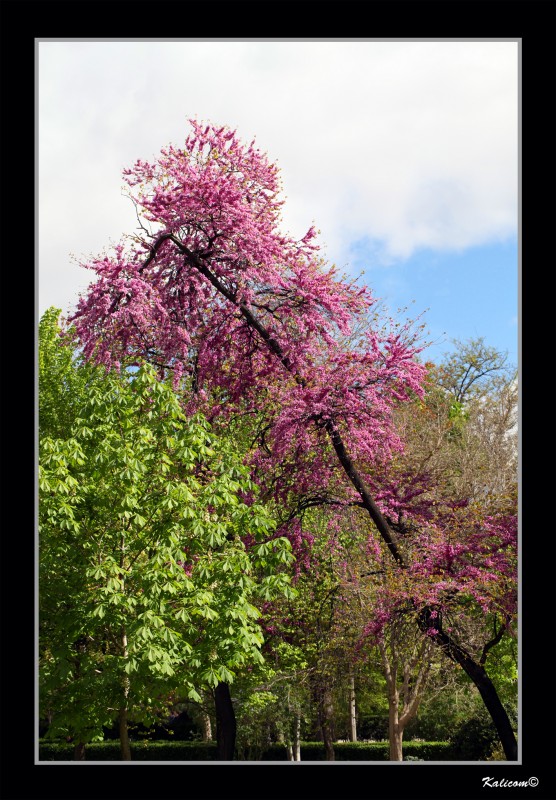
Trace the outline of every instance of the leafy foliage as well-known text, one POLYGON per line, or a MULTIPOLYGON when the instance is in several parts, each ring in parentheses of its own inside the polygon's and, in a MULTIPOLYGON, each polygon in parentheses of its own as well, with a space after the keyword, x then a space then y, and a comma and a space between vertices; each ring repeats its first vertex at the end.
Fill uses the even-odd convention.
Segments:
MULTIPOLYGON (((256 490, 231 443, 215 439, 202 416, 186 417, 179 398, 168 384, 157 380, 154 369, 147 364, 133 374, 91 372, 74 419, 64 438, 42 437, 40 445, 40 595, 42 708, 55 708, 51 735, 66 731, 90 742, 123 706, 129 705, 136 718, 149 724, 173 689, 198 700, 198 687, 233 681, 237 670, 246 664, 262 661, 258 603, 290 590, 285 567, 291 559, 289 541, 274 536, 274 524, 266 509, 254 499, 256 490), (241 537, 248 534, 256 544, 248 554, 241 537)), ((50 347, 55 359, 61 351, 50 347)))
POLYGON ((450 741, 452 749, 458 760, 467 761, 483 761, 488 760, 497 741, 497 735, 491 719, 484 713, 478 712, 476 716, 466 719, 452 734, 450 741))

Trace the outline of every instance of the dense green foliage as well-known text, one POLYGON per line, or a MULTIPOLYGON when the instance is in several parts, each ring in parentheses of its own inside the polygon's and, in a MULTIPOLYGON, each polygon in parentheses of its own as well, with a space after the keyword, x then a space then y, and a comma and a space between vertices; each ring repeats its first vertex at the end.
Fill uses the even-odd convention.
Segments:
POLYGON ((496 731, 490 718, 482 709, 478 709, 475 715, 463 721, 449 739, 453 750, 458 753, 459 760, 473 761, 486 760, 492 756, 498 741, 496 731))
POLYGON ((231 443, 214 437, 202 416, 186 418, 179 397, 147 364, 133 374, 104 373, 68 357, 68 346, 55 341, 54 315, 49 313, 41 330, 41 387, 47 411, 42 426, 39 476, 41 713, 51 719, 49 735, 70 735, 85 743, 95 740, 123 709, 147 725, 155 720, 170 696, 200 700, 199 689, 233 681, 238 668, 262 661, 258 604, 290 591, 289 578, 283 568, 291 558, 289 541, 273 536, 274 522, 265 507, 255 501, 256 490, 231 443), (248 552, 241 538, 248 534, 256 544, 248 552))

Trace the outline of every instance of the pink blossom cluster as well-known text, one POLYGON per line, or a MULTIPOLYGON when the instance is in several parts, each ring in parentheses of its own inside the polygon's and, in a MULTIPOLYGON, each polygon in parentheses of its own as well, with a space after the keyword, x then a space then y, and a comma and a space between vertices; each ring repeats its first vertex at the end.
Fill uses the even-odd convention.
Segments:
POLYGON ((421 554, 412 564, 412 574, 421 582, 423 602, 431 605, 442 604, 446 596, 453 597, 455 593, 472 597, 485 612, 497 610, 510 619, 516 612, 517 546, 517 515, 487 516, 478 520, 471 520, 466 524, 463 514, 440 517, 435 529, 431 528, 422 532, 418 546, 421 554))
MULTIPOLYGON (((436 636, 440 629, 434 626, 436 620, 447 614, 455 619, 471 599, 484 614, 496 614, 510 629, 517 610, 517 516, 511 514, 466 519, 467 510, 439 508, 434 523, 413 530, 410 543, 413 557, 406 571, 393 579, 377 579, 373 613, 362 634, 361 645, 370 639, 375 641, 382 636, 386 626, 400 611, 416 613, 426 608, 429 622, 428 635, 436 636)), ((452 628, 444 626, 443 631, 450 632, 452 628)))
POLYGON ((415 359, 420 350, 410 324, 381 334, 373 329, 369 317, 375 302, 369 290, 343 278, 319 258, 314 226, 297 242, 280 229, 282 200, 278 169, 252 143, 244 146, 232 130, 191 122, 192 130, 183 147, 168 146, 153 164, 141 160, 123 173, 139 215, 145 222, 139 234, 114 248, 113 253, 83 264, 97 275, 72 318, 84 355, 110 367, 146 359, 173 373, 176 386, 188 378, 194 389, 188 411, 203 410, 212 419, 242 409, 263 409, 271 418, 264 454, 277 464, 293 458, 299 468, 300 481, 328 480, 331 467, 324 443, 326 422, 333 422, 350 443, 352 457, 365 460, 386 459, 403 446, 392 424, 392 407, 420 392, 426 368, 415 359), (365 328, 355 346, 346 339, 363 324, 365 328))

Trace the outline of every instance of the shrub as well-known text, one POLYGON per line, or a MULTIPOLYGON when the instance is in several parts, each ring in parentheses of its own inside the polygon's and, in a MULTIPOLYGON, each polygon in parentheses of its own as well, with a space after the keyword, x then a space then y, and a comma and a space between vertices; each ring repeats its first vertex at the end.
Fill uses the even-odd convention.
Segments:
POLYGON ((463 722, 454 732, 450 740, 455 760, 468 761, 481 761, 488 760, 498 739, 497 733, 490 718, 483 714, 479 714, 463 722))
MULTIPOLYGON (((389 744, 386 740, 378 742, 340 742, 334 743, 335 757, 337 761, 389 761, 389 744)), ((403 744, 404 760, 435 761, 452 761, 452 748, 448 742, 429 742, 414 741, 403 744)), ((322 742, 302 742, 301 749, 301 761, 325 761, 325 750, 322 742)), ((287 751, 284 745, 274 745, 265 750, 262 757, 263 761, 287 760, 287 751)))
MULTIPOLYGON (((131 742, 131 756, 133 761, 197 761, 216 760, 217 747, 215 742, 168 741, 144 741, 131 742)), ((107 741, 88 744, 85 749, 85 760, 92 761, 117 761, 121 759, 119 741, 107 741)), ((48 742, 40 741, 39 746, 39 761, 72 761, 74 744, 63 742, 48 742)))
MULTIPOLYGON (((151 741, 131 742, 132 761, 210 761, 217 760, 217 747, 215 742, 169 741, 151 741)), ((334 745, 336 761, 388 761, 389 749, 388 742, 359 742, 355 743, 343 742, 334 745)), ((451 748, 447 742, 408 742, 404 747, 404 757, 409 760, 442 761, 451 760, 451 748)), ((85 752, 85 761, 120 761, 120 742, 112 741, 87 744, 85 752)), ((73 744, 64 742, 53 742, 39 741, 39 761, 73 761, 73 744)), ((323 742, 306 742, 301 744, 301 761, 324 761, 326 757, 323 742)), ((287 750, 284 745, 272 745, 263 752, 261 761, 287 761, 287 750)))

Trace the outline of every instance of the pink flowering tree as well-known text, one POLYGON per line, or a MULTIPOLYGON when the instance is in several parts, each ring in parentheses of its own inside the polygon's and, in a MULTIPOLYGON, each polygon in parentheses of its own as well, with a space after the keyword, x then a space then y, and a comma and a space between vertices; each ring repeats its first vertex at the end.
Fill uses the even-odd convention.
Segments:
MULTIPOLYGON (((429 648, 436 645, 451 659, 462 666, 480 691, 484 686, 481 680, 489 654, 505 635, 513 636, 517 607, 517 522, 515 514, 486 515, 479 505, 447 506, 439 502, 429 516, 429 520, 411 528, 411 522, 406 522, 407 549, 411 551, 411 560, 407 570, 393 570, 384 548, 376 541, 369 541, 370 561, 375 567, 371 580, 367 579, 365 589, 368 606, 368 617, 358 649, 366 650, 371 645, 377 645, 384 665, 389 695, 391 759, 401 761, 403 729, 415 715, 425 688, 429 667, 429 648), (421 633, 417 639, 410 629, 416 624, 421 633)), ((405 509, 405 520, 411 520, 411 510, 405 509)))
MULTIPOLYGON (((409 556, 374 495, 367 464, 376 471, 403 447, 392 419, 396 407, 420 393, 426 368, 419 362, 418 333, 411 324, 380 330, 368 323, 376 303, 369 290, 341 277, 320 259, 313 226, 299 242, 283 233, 280 226, 281 192, 278 169, 253 144, 244 145, 232 130, 192 122, 184 147, 167 146, 153 164, 138 160, 124 175, 141 224, 137 231, 107 254, 82 264, 96 275, 72 319, 85 355, 113 369, 148 360, 165 375, 172 371, 176 386, 187 380, 191 388, 190 411, 202 411, 213 421, 263 412, 267 418, 252 457, 259 474, 284 459, 293 464, 298 488, 318 496, 335 476, 343 476, 348 501, 360 505, 372 520, 397 569, 408 570, 409 556)), ((498 729, 508 760, 517 758, 515 738, 503 707, 484 669, 468 660, 446 634, 445 648, 477 685, 498 729)))

